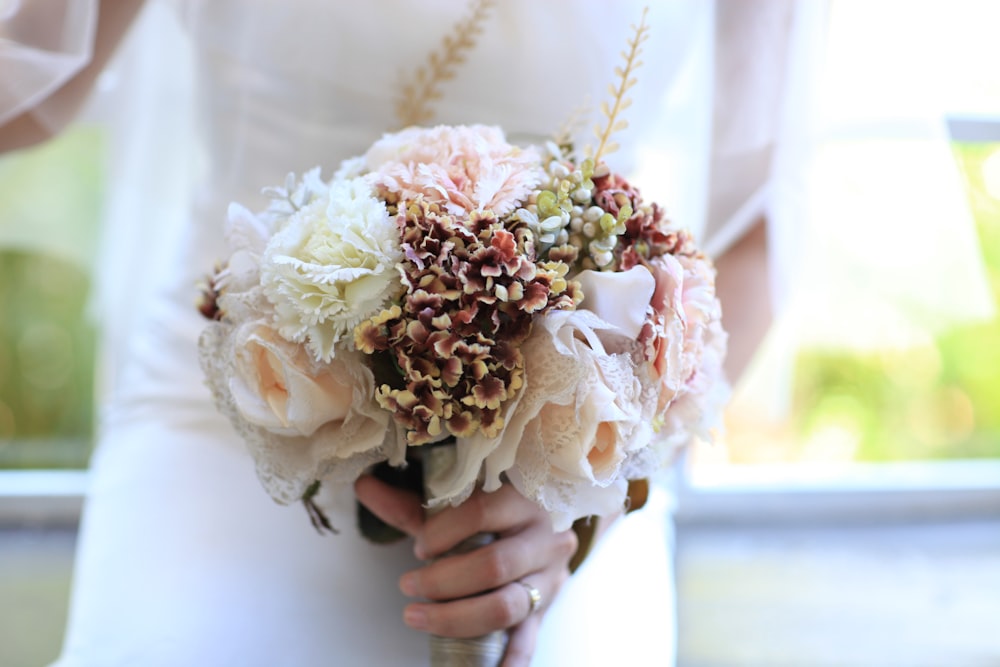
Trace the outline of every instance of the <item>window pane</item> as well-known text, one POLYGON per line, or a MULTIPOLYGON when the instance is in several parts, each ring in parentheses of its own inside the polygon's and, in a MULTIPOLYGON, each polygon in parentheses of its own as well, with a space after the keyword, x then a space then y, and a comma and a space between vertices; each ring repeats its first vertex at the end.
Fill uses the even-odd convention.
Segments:
MULTIPOLYGON (((728 416, 724 447, 700 446, 694 458, 702 463, 727 461, 741 463, 796 462, 873 462, 1000 457, 1000 372, 1000 316, 988 320, 956 325, 936 333, 927 332, 903 346, 861 350, 802 347, 790 362, 792 369, 783 368, 780 353, 765 350, 745 383, 739 387, 728 416), (759 400, 771 394, 772 401, 759 400)), ((955 143, 952 148, 961 168, 973 214, 994 303, 1000 311, 1000 143, 955 143)))

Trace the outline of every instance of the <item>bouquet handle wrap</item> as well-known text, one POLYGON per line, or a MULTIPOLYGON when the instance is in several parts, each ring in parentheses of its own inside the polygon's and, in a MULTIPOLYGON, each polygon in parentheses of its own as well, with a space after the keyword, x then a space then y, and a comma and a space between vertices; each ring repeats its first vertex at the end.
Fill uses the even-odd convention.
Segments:
MULTIPOLYGON (((507 643, 507 631, 499 630, 482 636, 470 638, 455 638, 432 635, 430 641, 431 667, 497 667, 501 662, 507 643)), ((431 480, 449 470, 455 459, 455 444, 452 440, 427 446, 423 450, 423 471, 425 492, 431 480)), ((493 534, 479 533, 465 540, 444 555, 447 556, 468 552, 488 544, 496 539, 493 534)), ((440 510, 429 509, 430 514, 440 510)))

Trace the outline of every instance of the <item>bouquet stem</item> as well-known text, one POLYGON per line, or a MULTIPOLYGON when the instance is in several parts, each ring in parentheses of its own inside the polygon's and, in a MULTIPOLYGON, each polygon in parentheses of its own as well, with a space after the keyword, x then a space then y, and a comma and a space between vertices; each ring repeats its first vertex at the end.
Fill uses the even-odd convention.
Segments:
MULTIPOLYGON (((507 642, 507 631, 499 630, 482 636, 470 638, 452 638, 432 635, 430 641, 431 667, 496 667, 500 664, 507 642)), ((423 450, 423 470, 425 493, 433 479, 447 472, 455 462, 455 443, 449 440, 438 444, 425 446, 423 450)), ((448 556, 467 552, 494 542, 495 536, 488 533, 479 533, 465 540, 444 555, 448 556)))

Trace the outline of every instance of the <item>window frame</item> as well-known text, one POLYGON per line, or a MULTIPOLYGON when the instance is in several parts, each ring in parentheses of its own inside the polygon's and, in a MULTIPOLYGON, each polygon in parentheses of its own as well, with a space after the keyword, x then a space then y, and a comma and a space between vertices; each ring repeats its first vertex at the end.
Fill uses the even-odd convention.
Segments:
POLYGON ((690 465, 683 465, 676 474, 677 517, 680 521, 711 524, 823 522, 828 523, 884 521, 946 521, 1000 517, 1000 459, 960 460, 877 463, 814 464, 801 463, 711 466, 692 471, 690 465))

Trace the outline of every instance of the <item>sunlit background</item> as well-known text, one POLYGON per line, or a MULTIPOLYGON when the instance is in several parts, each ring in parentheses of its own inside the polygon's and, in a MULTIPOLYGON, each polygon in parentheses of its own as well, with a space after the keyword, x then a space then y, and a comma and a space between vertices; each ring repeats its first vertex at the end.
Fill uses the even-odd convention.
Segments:
MULTIPOLYGON (((763 350, 749 376, 738 387, 729 412, 723 446, 705 446, 698 449, 698 460, 704 463, 845 462, 880 462, 1000 457, 1000 318, 993 316, 953 325, 938 331, 910 327, 899 335, 899 341, 883 340, 873 346, 863 342, 853 346, 845 333, 844 345, 803 343, 788 360, 788 347, 763 350)), ((995 308, 1000 306, 1000 143, 953 142, 952 147, 974 218, 988 285, 995 308)), ((845 330, 868 326, 865 321, 846 323, 845 330)), ((835 313, 838 303, 823 304, 835 313)))
POLYGON ((821 128, 815 133, 811 179, 806 185, 810 226, 798 248, 806 257, 795 276, 797 291, 735 391, 722 446, 698 448, 695 465, 730 464, 883 462, 1000 458, 1000 146, 1000 52, 993 32, 1000 23, 1000 5, 988 2, 832 2, 818 100, 821 128), (972 219, 960 208, 964 199, 972 219))

